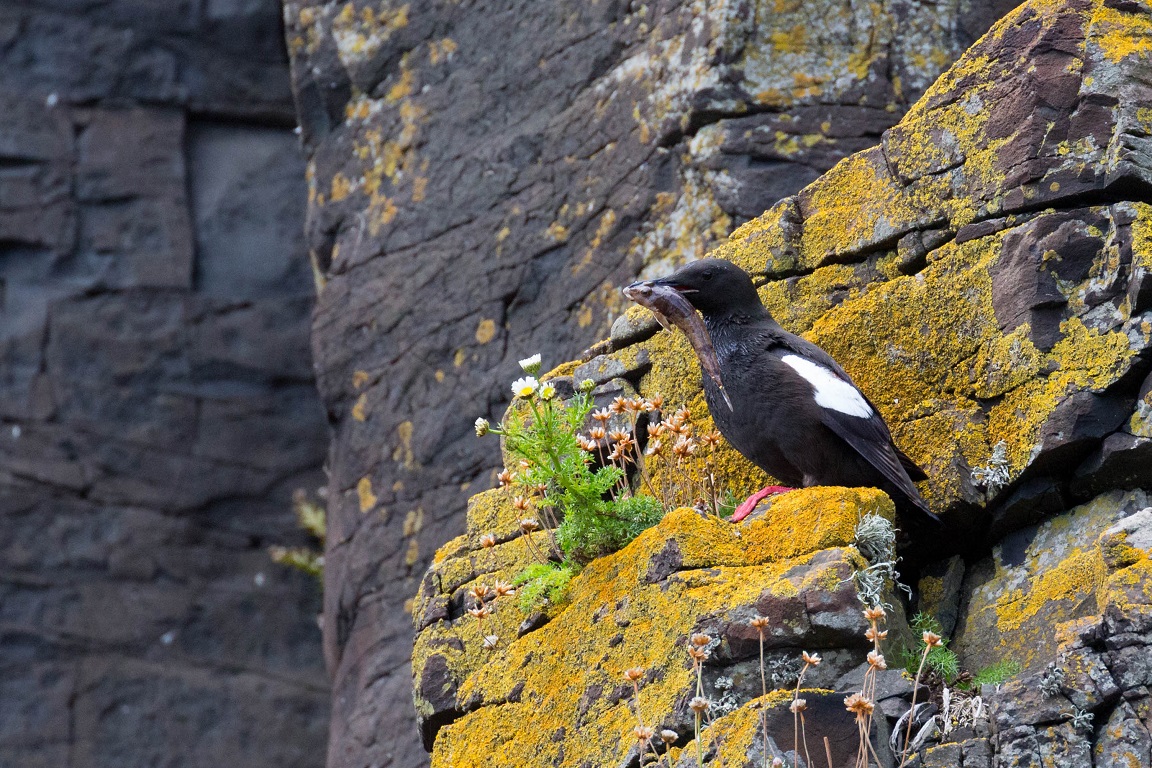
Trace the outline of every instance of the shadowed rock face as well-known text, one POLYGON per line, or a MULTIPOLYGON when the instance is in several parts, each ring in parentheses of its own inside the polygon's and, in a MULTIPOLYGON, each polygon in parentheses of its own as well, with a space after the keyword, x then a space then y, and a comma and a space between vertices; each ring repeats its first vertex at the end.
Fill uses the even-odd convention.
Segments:
MULTIPOLYGON (((920 487, 947 529, 912 548, 924 567, 921 606, 946 619, 962 663, 971 673, 1000 660, 1018 663, 1020 675, 1007 686, 982 690, 989 717, 957 728, 911 761, 926 768, 991 768, 1062 763, 1089 766, 1146 765, 1152 758, 1147 721, 1152 650, 1152 464, 1147 463, 1152 311, 1146 284, 1152 248, 1150 113, 1152 106, 1152 7, 1100 0, 1075 3, 1028 2, 1001 21, 938 80, 876 146, 848 157, 804 189, 738 229, 711 254, 730 259, 764 280, 760 296, 787 329, 802 333, 831 352, 882 411, 898 443, 930 476, 920 487)), ((470 587, 515 573, 530 559, 504 491, 474 496, 467 532, 440 550, 417 598, 416 699, 436 765, 516 765, 532 754, 556 765, 619 765, 635 758, 623 668, 644 667, 645 717, 685 732, 684 701, 693 694, 680 647, 698 630, 720 638, 710 672, 740 677, 757 658, 750 618, 761 610, 785 647, 821 647, 837 671, 864 652, 852 645, 855 594, 842 595, 843 578, 861 565, 848 543, 822 539, 801 563, 767 543, 814 543, 798 527, 833 534, 844 511, 853 521, 869 504, 832 495, 843 489, 806 489, 773 500, 763 523, 682 537, 677 528, 700 518, 679 509, 616 555, 596 561, 570 583, 572 602, 519 626, 514 606, 495 604, 490 629, 507 643, 485 650, 474 619, 462 611, 470 587), (774 596, 800 598, 808 609, 800 619, 735 576, 739 573, 774 596), (818 613, 842 634, 803 624, 818 613), (550 685, 583 691, 577 707, 550 685), (725 535, 738 541, 745 558, 735 564, 725 535), (821 581, 824 569, 839 556, 840 576, 821 581), (790 590, 771 569, 785 562, 790 590), (658 598, 647 576, 669 587, 658 598), (812 610, 817 596, 828 601, 826 613, 812 610), (482 548, 484 533, 494 533, 497 546, 482 548), (685 555, 687 539, 704 551, 685 555), (673 591, 675 608, 658 602, 673 591)), ((570 373, 703 413, 699 367, 683 334, 667 334, 640 308, 630 310, 587 360, 555 371, 558 391, 570 373)), ((740 707, 716 721, 706 739, 709 765, 761 764, 765 746, 753 713, 780 701, 749 702, 746 691, 740 707)), ((723 446, 712 460, 736 492, 754 490, 765 478, 723 446)), ((685 749, 676 765, 695 765, 695 750, 685 749)), ((890 616, 896 636, 904 629, 902 616, 890 616)))
POLYGON ((323 760, 328 699, 317 627, 320 594, 312 580, 269 562, 267 545, 301 543, 289 510, 292 490, 318 486, 327 433, 312 381, 307 337, 313 290, 301 234, 306 195, 277 2, 88 2, 5 3, 0 12, 0 450, 0 762, 6 766, 318 766, 323 760))
POLYGON ((695 2, 544 4, 531 2, 325 3, 289 0, 285 15, 298 109, 310 161, 309 246, 324 281, 313 331, 320 389, 336 431, 331 452, 330 542, 326 576, 326 650, 336 681, 331 766, 387 761, 408 766, 424 759, 412 728, 395 719, 408 694, 409 619, 404 606, 435 548, 462 528, 465 497, 490 485, 496 457, 476 448, 470 425, 475 416, 496 417, 506 405, 517 360, 539 350, 549 363, 569 358, 602 335, 623 308, 616 287, 702 254, 736 227, 813 180, 845 156, 874 145, 944 68, 1013 3, 976 2, 930 7, 903 1, 881 7, 820 3, 695 2))

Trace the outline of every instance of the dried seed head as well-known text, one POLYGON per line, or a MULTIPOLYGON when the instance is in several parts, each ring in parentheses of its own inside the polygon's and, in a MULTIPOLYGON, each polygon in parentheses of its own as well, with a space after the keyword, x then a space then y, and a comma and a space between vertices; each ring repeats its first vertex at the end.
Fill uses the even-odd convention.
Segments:
POLYGON ((689 647, 687 650, 691 658, 697 663, 701 663, 709 658, 709 652, 701 648, 693 647, 689 647))
POLYGON ((621 448, 621 444, 617 444, 610 453, 608 457, 609 461, 617 461, 621 459, 623 455, 621 448))
POLYGON ((877 605, 864 609, 864 618, 870 622, 882 619, 886 616, 886 612, 882 606, 877 605))
POLYGON ((626 410, 630 412, 637 413, 644 410, 644 401, 639 398, 629 398, 625 405, 626 410))
POLYGON ((792 701, 790 705, 790 710, 794 715, 807 710, 807 705, 806 700, 797 698, 792 701))
POLYGON ((533 518, 524 518, 519 521, 519 527, 522 533, 530 533, 539 530, 540 528, 539 522, 533 518))
POLYGON ((629 439, 629 433, 621 430, 615 430, 610 432, 608 436, 612 442, 620 442, 629 439))
POLYGON ((682 422, 686 422, 690 420, 691 416, 691 412, 689 408, 685 405, 676 411, 676 418, 682 422))
POLYGON ((658 438, 667 431, 663 423, 658 424, 649 424, 647 427, 647 433, 650 438, 658 438))
POLYGON ((702 647, 707 645, 712 642, 712 638, 706 634, 700 633, 695 633, 690 636, 690 641, 693 646, 702 647))
POLYGON ((602 408, 592 413, 592 418, 597 421, 602 423, 606 422, 611 418, 611 414, 608 409, 602 408))
POLYGON ((518 495, 513 500, 513 505, 516 510, 521 511, 526 511, 529 507, 529 503, 526 497, 518 495))
POLYGON ((717 431, 714 430, 700 438, 702 442, 710 448, 714 448, 718 446, 722 438, 721 434, 717 431))
POLYGON ((865 632, 865 636, 869 641, 876 642, 886 639, 888 635, 888 630, 877 630, 871 627, 869 627, 865 632))
POLYGON ((491 593, 490 588, 484 584, 474 584, 468 592, 478 603, 482 603, 491 593))
POLYGON ((516 590, 513 585, 507 582, 497 580, 495 583, 494 588, 495 596, 500 597, 514 595, 516 590))
POLYGON ((940 635, 930 631, 925 631, 922 636, 922 639, 925 645, 930 648, 939 647, 943 645, 940 635))
POLYGON ((649 726, 636 726, 634 732, 638 741, 647 742, 651 740, 654 734, 654 729, 649 726))
POLYGON ((624 671, 623 675, 626 680, 634 683, 640 680, 644 674, 644 669, 637 667, 631 668, 624 671))
POLYGON ((762 631, 769 625, 769 621, 768 617, 758 616, 756 618, 752 619, 750 623, 752 627, 757 629, 758 631, 762 631))
POLYGON ((859 693, 855 693, 845 699, 845 706, 847 710, 854 713, 858 716, 869 715, 874 711, 874 703, 866 697, 859 693))
POLYGON ((488 533, 481 536, 479 542, 481 547, 486 548, 490 548, 496 546, 496 538, 493 533, 488 533))
POLYGON ((807 664, 813 666, 817 666, 821 663, 822 659, 818 654, 810 654, 803 650, 802 655, 802 660, 807 664))
POLYGON ((505 487, 511 484, 512 480, 512 473, 508 470, 504 470, 497 475, 497 477, 500 487, 505 487))
POLYGON ((650 441, 646 450, 646 454, 651 455, 657 455, 661 453, 663 449, 663 444, 659 439, 650 441))
POLYGON ((885 670, 887 667, 885 657, 881 654, 875 651, 868 652, 867 659, 869 665, 877 670, 885 670))
POLYGON ((655 409, 659 410, 662 406, 664 402, 664 398, 660 394, 656 394, 649 398, 649 401, 655 409))
POLYGON ((706 698, 698 696, 692 699, 689 703, 689 708, 697 714, 702 714, 708 711, 710 704, 706 698))
POLYGON ((499 644, 499 637, 496 635, 486 635, 483 640, 483 647, 488 650, 494 650, 499 644))
POLYGON ((784 761, 779 757, 774 757, 771 764, 772 768, 782 768, 784 765, 784 761))
POLYGON ((581 449, 586 452, 591 452, 595 450, 597 446, 596 442, 578 433, 576 437, 578 443, 581 449))
POLYGON ((468 613, 479 620, 481 620, 491 615, 491 611, 486 605, 482 605, 469 609, 468 608, 468 613))
POLYGON ((533 490, 542 496, 546 495, 548 488, 547 483, 539 483, 534 486, 533 490))
POLYGON ((665 729, 660 731, 660 740, 666 744, 672 744, 678 739, 678 735, 674 730, 665 729))
POLYGON ((602 427, 594 427, 589 430, 589 437, 595 441, 603 440, 607 434, 606 430, 602 427))
POLYGON ((519 463, 519 466, 522 471, 529 471, 532 467, 532 463, 526 459, 522 459, 519 463))
POLYGON ((677 441, 673 447, 673 451, 676 456, 683 458, 693 455, 696 451, 696 446, 695 442, 687 438, 682 438, 677 441))
POLYGON ((628 400, 622 396, 618 396, 613 401, 609 407, 609 410, 613 413, 618 414, 623 413, 626 409, 628 404, 628 400))

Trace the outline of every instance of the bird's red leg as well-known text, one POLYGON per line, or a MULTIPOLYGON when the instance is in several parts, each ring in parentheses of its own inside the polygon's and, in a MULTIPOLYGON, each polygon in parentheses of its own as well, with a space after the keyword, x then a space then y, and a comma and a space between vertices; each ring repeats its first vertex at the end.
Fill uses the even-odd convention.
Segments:
POLYGON ((731 522, 738 522, 742 520, 750 514, 762 500, 770 496, 776 495, 794 490, 793 488, 782 486, 766 486, 749 497, 742 503, 737 508, 731 518, 731 522))

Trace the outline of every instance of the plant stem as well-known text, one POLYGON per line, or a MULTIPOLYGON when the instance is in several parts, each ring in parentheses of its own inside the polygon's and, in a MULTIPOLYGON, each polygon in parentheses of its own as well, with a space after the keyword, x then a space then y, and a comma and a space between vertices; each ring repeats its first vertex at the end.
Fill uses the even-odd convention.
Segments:
POLYGON ((914 684, 913 694, 905 740, 901 756, 901 760, 898 767, 902 768, 905 764, 907 759, 907 755, 910 745, 911 733, 913 725, 916 702, 919 684, 924 666, 931 647, 925 643, 925 646, 915 679, 914 684))

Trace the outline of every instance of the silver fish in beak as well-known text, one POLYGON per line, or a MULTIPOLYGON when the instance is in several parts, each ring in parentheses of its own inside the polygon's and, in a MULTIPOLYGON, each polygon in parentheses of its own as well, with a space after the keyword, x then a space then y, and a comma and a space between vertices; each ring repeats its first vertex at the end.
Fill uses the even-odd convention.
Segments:
POLYGON ((703 369, 717 386, 730 410, 734 408, 724 388, 720 373, 720 366, 704 322, 696 310, 681 293, 672 286, 653 281, 638 281, 624 288, 623 293, 630 300, 650 310, 664 329, 670 331, 673 325, 685 333, 703 369))

